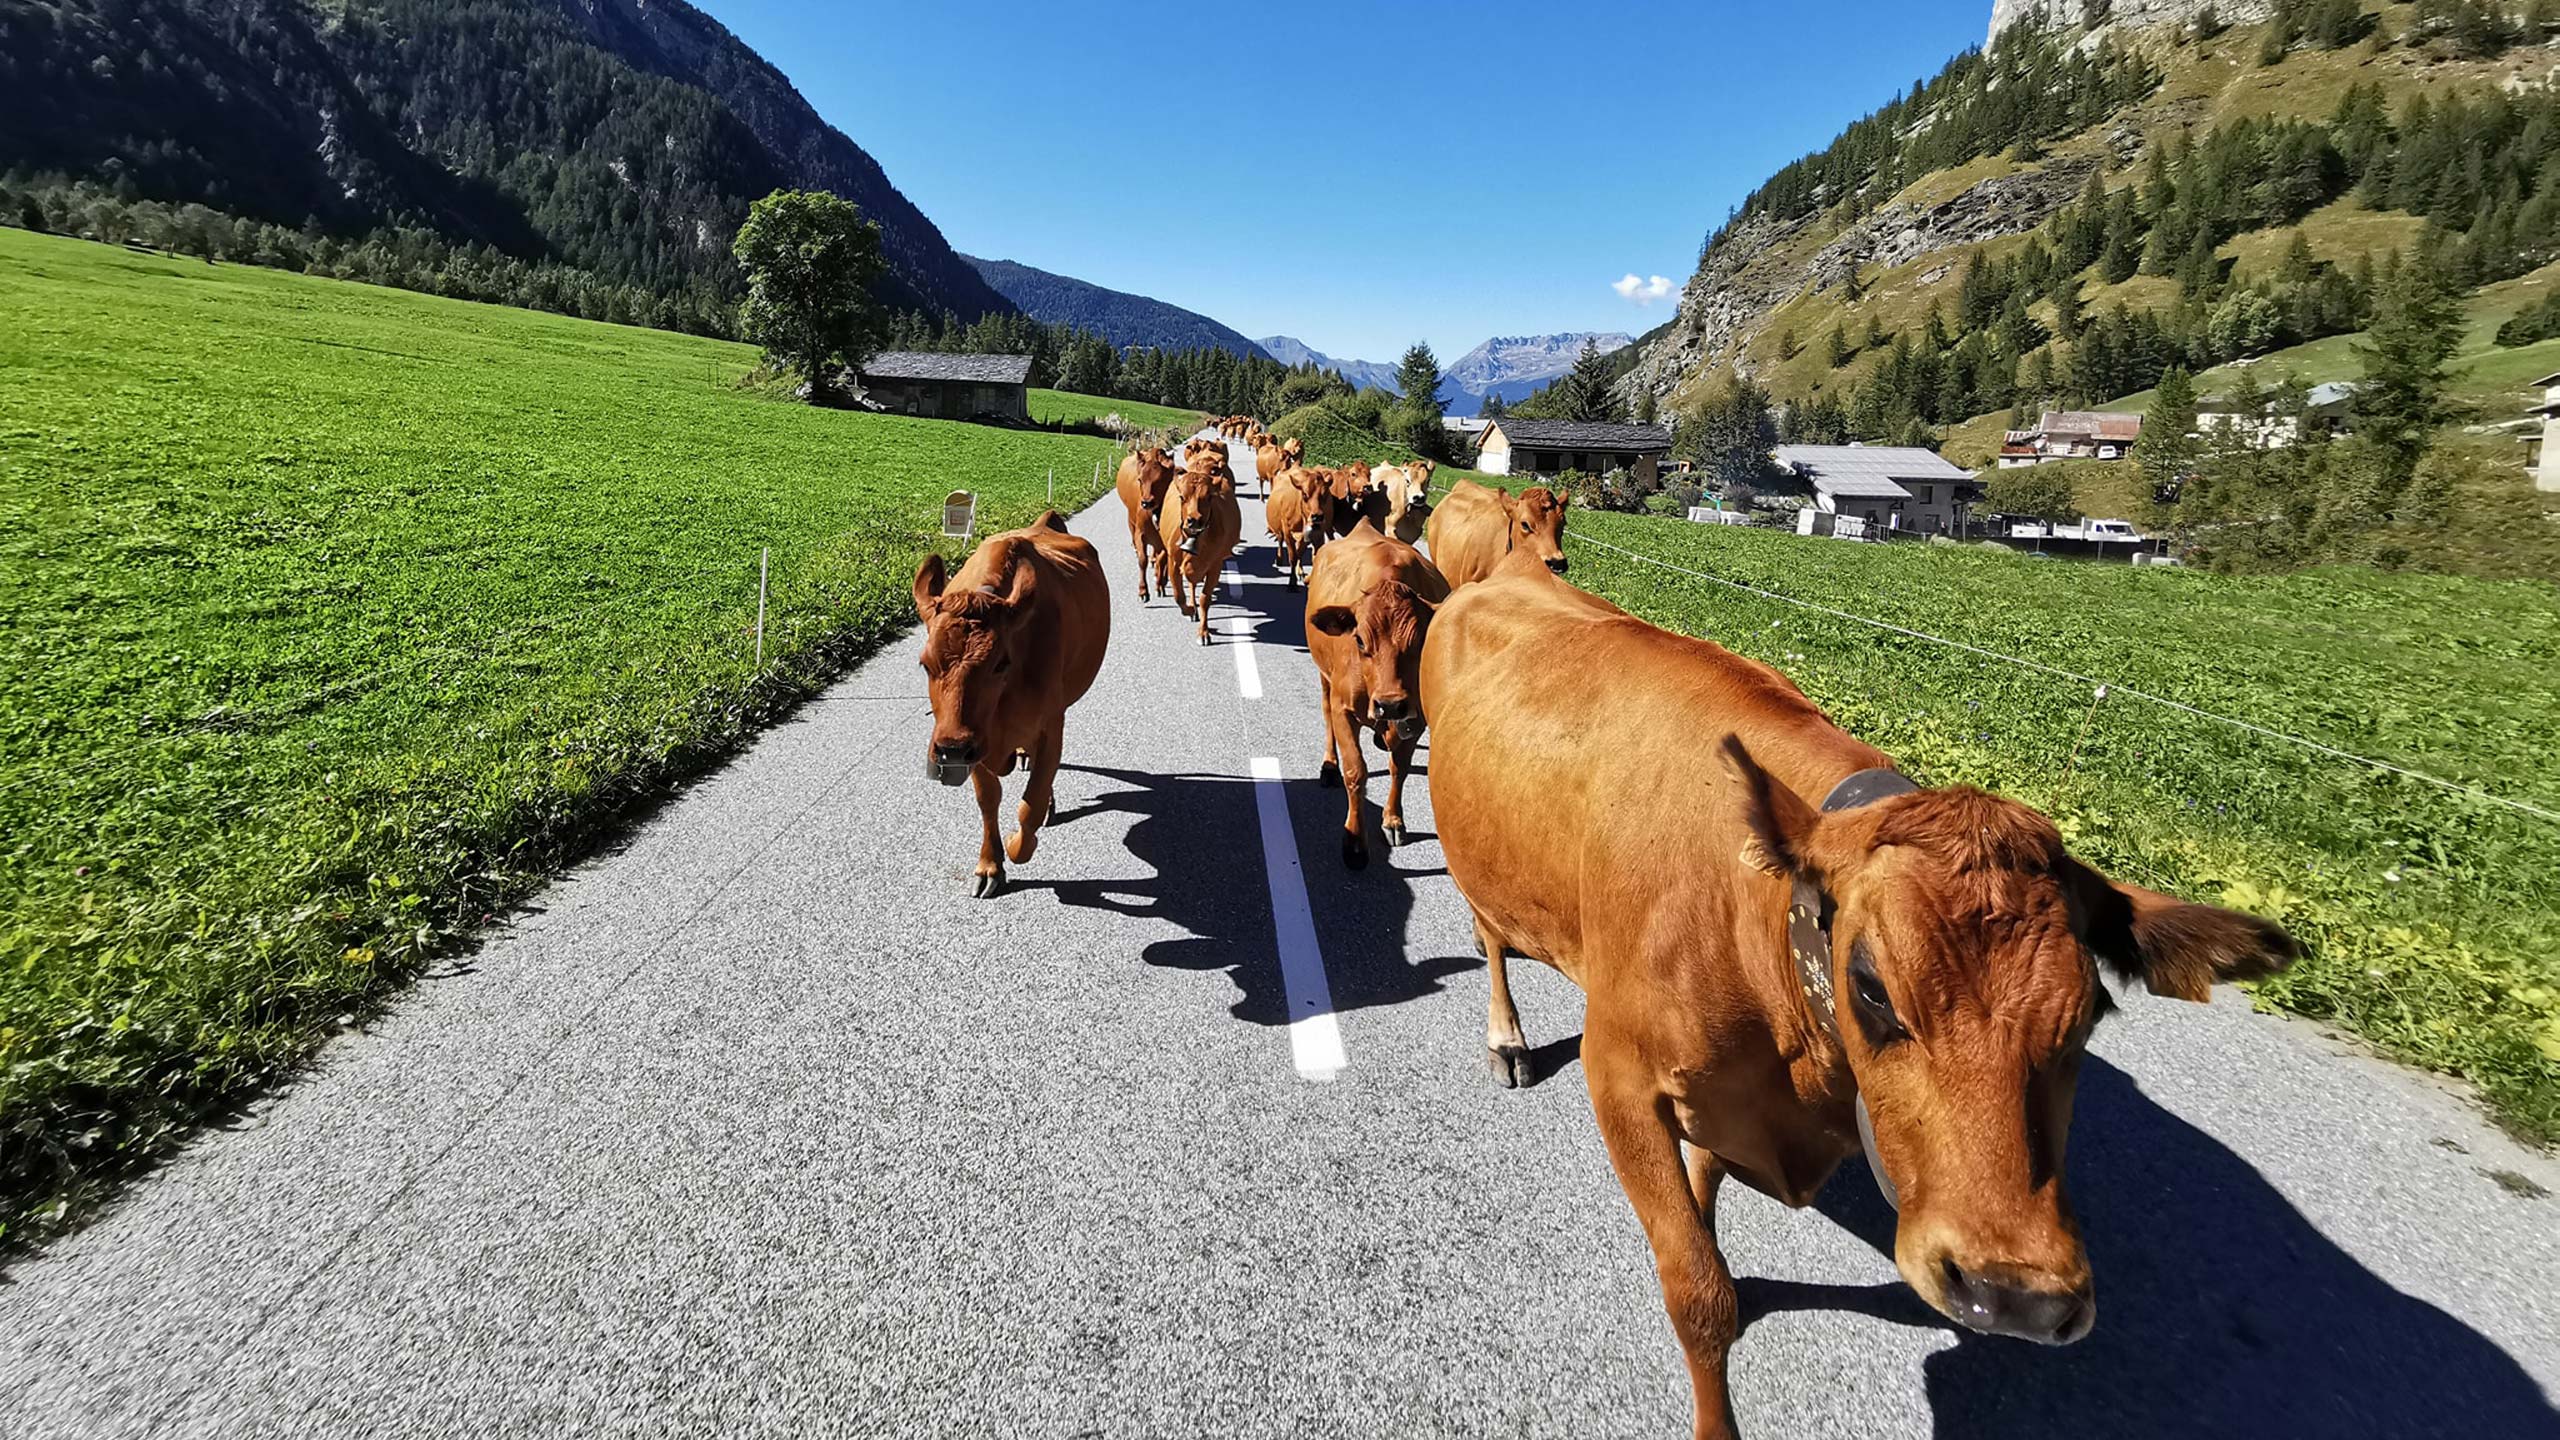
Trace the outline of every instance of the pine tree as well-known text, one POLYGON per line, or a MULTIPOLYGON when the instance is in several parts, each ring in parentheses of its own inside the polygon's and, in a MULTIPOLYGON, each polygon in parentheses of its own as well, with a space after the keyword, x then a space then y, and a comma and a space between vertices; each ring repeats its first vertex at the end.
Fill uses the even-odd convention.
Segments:
POLYGON ((2363 341, 2353 347, 2364 368, 2365 381, 2354 397, 2360 432, 2384 452, 2390 484, 2378 503, 2387 513, 2433 442, 2435 430, 2452 417, 2445 401, 2444 366, 2458 343, 2461 315, 2457 302, 2421 251, 2418 258, 2401 265, 2376 299, 2374 317, 2363 341))
POLYGON ((2106 284, 2117 284, 2131 278, 2138 269, 2141 228, 2132 191, 2130 187, 2114 193, 2109 204, 2098 262, 2102 278, 2106 284))
POLYGON ((2172 366, 2163 373, 2151 404, 2147 409, 2134 455, 2139 469, 2157 497, 2173 497, 2195 468, 2200 450, 2196 438, 2198 400, 2192 380, 2184 367, 2172 366))
POLYGON ((1853 354, 1843 323, 1835 322, 1824 341, 1824 353, 1829 369, 1838 370, 1853 354))

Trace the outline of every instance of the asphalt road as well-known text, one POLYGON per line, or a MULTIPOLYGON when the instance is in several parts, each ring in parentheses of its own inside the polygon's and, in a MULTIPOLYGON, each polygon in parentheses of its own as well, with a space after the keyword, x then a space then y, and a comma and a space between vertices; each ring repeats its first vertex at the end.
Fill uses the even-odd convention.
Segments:
MULTIPOLYGON (((1665 1436, 1685 1433, 1690 1401, 1641 1236, 1604 1160, 1576 1062, 1579 993, 1538 965, 1513 967, 1522 1012, 1549 1079, 1519 1093, 1493 1087, 1482 1063, 1484 984, 1465 915, 1430 839, 1342 872, 1298 599, 1273 576, 1267 540, 1244 553, 1206 650, 1162 599, 1140 612, 1121 512, 1110 500, 1074 522, 1102 548, 1117 606, 1108 667, 1070 718, 1056 827, 1000 900, 971 900, 975 807, 922 773, 928 718, 911 644, 893 647, 660 815, 234 1128, 211 1134, 0 1288, 0 1436, 852 1435, 1665 1436)), ((1932 1320, 1893 1275, 1887 1211, 1855 1163, 1804 1213, 1729 1187, 1721 1227, 1750 1323, 1732 1359, 1736 1410, 1754 1436, 2560 1435, 2560 1193, 2560 1167, 2501 1139, 2461 1098, 2231 996, 2204 1008, 2134 997, 2101 1029, 2083 1085, 2069 1165, 2098 1277, 2098 1330, 2068 1351, 1962 1336, 1932 1320)), ((1407 797, 1416 834, 1432 831, 1425 779, 1407 797)))

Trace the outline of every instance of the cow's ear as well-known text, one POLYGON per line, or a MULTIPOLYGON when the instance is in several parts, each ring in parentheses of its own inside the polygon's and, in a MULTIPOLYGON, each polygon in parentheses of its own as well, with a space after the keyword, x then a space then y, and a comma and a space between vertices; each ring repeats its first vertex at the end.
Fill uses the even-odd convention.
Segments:
POLYGON ((1327 605, 1310 612, 1308 622, 1312 627, 1329 635, 1338 637, 1348 633, 1356 626, 1356 617, 1348 607, 1337 605, 1327 605))
POLYGON ((1739 737, 1729 733, 1720 744, 1720 755, 1727 774, 1742 789, 1749 836, 1739 857, 1746 863, 1778 878, 1816 877, 1809 855, 1812 837, 1820 816, 1790 789, 1757 764, 1739 737))
POLYGON ((927 553, 920 565, 913 583, 913 597, 920 619, 929 619, 935 605, 945 588, 947 581, 946 562, 939 552, 927 553))
POLYGON ((2216 982, 2261 978, 2285 969, 2299 953, 2298 943, 2280 925, 2240 912, 2185 901, 2139 887, 2119 884, 2077 861, 2065 859, 2063 873, 2072 907, 2074 926, 2084 944, 2111 971, 2126 979, 2139 979, 2154 995, 2203 1002, 2216 982))

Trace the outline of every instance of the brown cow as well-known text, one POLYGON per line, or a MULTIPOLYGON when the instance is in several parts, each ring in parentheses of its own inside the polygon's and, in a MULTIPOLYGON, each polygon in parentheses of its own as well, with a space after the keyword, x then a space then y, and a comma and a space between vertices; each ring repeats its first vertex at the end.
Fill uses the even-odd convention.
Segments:
POLYGON ((1277 543, 1278 560, 1286 575, 1289 589, 1299 586, 1305 565, 1326 533, 1332 515, 1332 498, 1321 472, 1291 466, 1276 477, 1265 505, 1266 527, 1277 543))
POLYGON ((1257 475, 1265 495, 1269 495, 1274 478, 1284 470, 1297 466, 1302 462, 1304 451, 1303 441, 1294 438, 1284 442, 1270 442, 1266 436, 1266 441, 1255 448, 1257 475))
POLYGON ((1776 670, 1648 624, 1560 580, 1517 551, 1490 578, 1457 590, 1436 615, 1420 669, 1420 696, 1433 727, 1432 804, 1449 872, 1469 904, 1490 969, 1489 1060, 1501 1084, 1524 1081, 1529 1058, 1503 964, 1510 952, 1545 960, 1586 991, 1581 1060, 1602 1139, 1652 1247, 1667 1309, 1691 1371, 1698 1436, 1732 1434, 1724 1361, 1737 1329, 1735 1289, 1714 1237, 1714 1197, 1727 1173, 1791 1206, 1807 1205, 1839 1162, 1865 1145, 1882 1184, 1899 1205, 1896 1267, 1926 1303, 1968 1328, 2056 1343, 2080 1339, 2095 1319, 2090 1268, 2063 1187, 2063 1153, 2078 1061, 2105 1002, 2097 965, 2167 995, 2201 1001, 2214 981, 2269 974, 2293 956, 2293 941, 2272 923, 2112 882, 2068 855, 2052 822, 2026 806, 1964 786, 1920 790, 1892 771, 1890 758, 1844 733, 1776 670), (1698 752, 1721 735, 1717 764, 1698 752))
POLYGON ((1430 555, 1453 590, 1487 577, 1513 548, 1526 548, 1557 575, 1569 569, 1561 544, 1570 497, 1535 486, 1515 496, 1464 479, 1451 488, 1429 515, 1425 536, 1430 555))
POLYGON ((1207 617, 1225 566, 1241 538, 1241 514, 1236 498, 1234 480, 1221 447, 1194 447, 1190 462, 1179 479, 1160 520, 1160 532, 1168 554, 1166 588, 1184 613, 1197 615, 1199 644, 1211 644, 1207 617))
POLYGON ((1383 501, 1374 484, 1372 468, 1365 461, 1356 460, 1324 471, 1333 502, 1330 533, 1334 537, 1344 536, 1365 517, 1383 516, 1383 501))
POLYGON ((1117 473, 1117 492, 1127 512, 1139 570, 1138 591, 1142 604, 1150 599, 1149 569, 1163 570, 1163 542, 1158 531, 1161 512, 1175 473, 1171 457, 1159 447, 1137 449, 1123 459, 1117 473))
POLYGON ((927 554, 914 579, 913 596, 924 630, 922 657, 934 717, 928 753, 928 773, 945 785, 972 782, 983 822, 974 893, 982 899, 997 895, 1005 885, 1004 857, 1021 864, 1033 858, 1040 828, 1053 812, 1054 779, 1060 763, 1065 711, 1088 690, 1102 663, 1110 628, 1107 582, 1092 544, 1067 533, 1065 522, 1052 510, 1029 527, 988 537, 948 580, 942 555, 927 554), (1001 853, 997 845, 1001 781, 1025 758, 1031 767, 1014 834, 1001 853))
POLYGON ((1346 868, 1364 868, 1368 854, 1361 814, 1368 772, 1361 736, 1372 730, 1389 756, 1390 780, 1381 824, 1390 848, 1404 843, 1403 784, 1426 720, 1418 698, 1417 673, 1433 611, 1449 592, 1437 572, 1419 552, 1364 520, 1345 537, 1323 547, 1307 580, 1307 647, 1319 674, 1327 746, 1320 782, 1343 784, 1348 799, 1341 855, 1346 868))
POLYGON ((1386 534, 1409 545, 1422 541, 1432 509, 1428 498, 1430 477, 1436 465, 1426 458, 1403 466, 1382 466, 1372 469, 1372 480, 1378 498, 1368 508, 1386 534))

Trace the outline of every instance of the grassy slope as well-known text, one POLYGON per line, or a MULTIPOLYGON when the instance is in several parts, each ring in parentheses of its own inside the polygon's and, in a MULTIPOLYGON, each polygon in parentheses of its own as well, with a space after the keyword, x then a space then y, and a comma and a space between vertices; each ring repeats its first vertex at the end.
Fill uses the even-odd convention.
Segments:
MULTIPOLYGON (((2055 158, 2099 155, 2107 134, 2123 125, 2150 136, 2247 117, 2280 116, 2325 122, 2353 84, 2379 84, 2395 111, 2411 94, 2496 84, 2549 69, 2549 53, 2528 47, 2488 62, 2451 62, 2397 47, 2376 56, 2363 44, 2339 51, 2297 50, 2274 68, 2255 64, 2264 26, 2238 27, 2204 46, 2175 46, 2156 36, 2149 43, 2166 76, 2160 90, 2126 117, 2051 146, 2055 158)), ((1949 247, 1892 270, 1868 273, 1866 298, 1853 306, 1839 289, 1797 296, 1744 341, 1737 353, 1779 398, 1804 398, 1860 380, 1875 363, 1871 353, 1833 371, 1821 351, 1824 338, 1836 323, 1860 334, 1870 317, 1890 331, 1915 332, 1933 303, 1943 302, 1952 315, 1965 264, 1976 251, 1996 258, 2026 243, 2024 235, 1949 247), (1779 341, 1791 329, 1801 350, 1787 358, 1779 341)), ((2422 226, 2416 216, 2364 210, 2348 198, 2288 226, 2241 236, 2222 247, 2241 279, 2273 267, 2298 229, 2320 259, 2351 265, 2360 255, 2405 247, 2422 226)), ((1983 181, 2036 167, 2002 156, 1990 156, 1916 180, 1888 202, 1924 209, 1944 202, 1983 181)), ((2513 363, 2464 365, 2456 383, 2475 399, 2560 368, 2560 340, 2528 352, 2506 352, 2513 363)), ((2560 284, 2560 266, 2483 291, 2473 308, 2489 328, 2560 284)), ((2334 337, 2267 358, 2293 365, 2310 381, 2354 377, 2348 337, 2334 337)), ((2095 310, 2120 301, 2134 308, 2172 303, 2176 288, 2166 277, 2138 276, 2120 286, 2103 286, 2084 275, 2083 298, 2095 310)), ((1755 271, 1775 275, 1795 271, 1842 228, 1828 218, 1753 263, 1755 271)), ((1961 463, 1986 463, 2006 422, 2003 412, 1954 426, 1946 449, 1961 463)), ((1710 363, 1686 381, 1674 403, 1684 403, 1702 392, 1722 366, 1710 363)), ((2407 22, 2406 8, 2367 3, 2394 33, 2407 22)), ((2137 182, 2138 167, 2109 174, 2111 188, 2137 182)), ((2146 396, 2114 402, 2105 408, 2136 408, 2146 396)), ((2050 304, 2037 305, 2038 318, 2051 323, 2050 304)))
POLYGON ((1097 420, 1107 415, 1116 414, 1129 423, 1143 429, 1179 428, 1193 430, 1207 418, 1203 412, 1106 397, 1090 396, 1072 392, 1034 388, 1029 391, 1029 408, 1034 422, 1045 425, 1097 420))
POLYGON ((588 842, 619 807, 719 752, 908 618, 907 584, 951 487, 981 490, 987 529, 1030 519, 1051 465, 1080 492, 1106 441, 811 409, 735 389, 751 352, 723 343, 1 230, 0 570, 10 619, 0 689, 0 1209, 0 1236, 188 1124, 200 1110, 302 1056, 320 1035, 588 842), (766 672, 753 670, 758 551, 772 546, 766 672))
MULTIPOLYGON (((2311 958, 2260 992, 2278 1005, 2341 1022, 2397 1055, 2472 1079, 2507 1123, 2546 1142, 2560 1136, 2560 825, 2116 695, 2099 703, 2080 685, 1778 604, 1570 543, 1575 579, 1649 617, 1781 666, 1850 730, 1898 755, 1928 781, 1983 783, 2054 814, 2077 853, 2122 878, 2281 917, 2315 947, 2311 958)), ((2560 766, 2547 741, 2560 726, 2560 600, 2551 585, 2330 569, 2283 577, 2235 577, 2138 567, 2046 564, 1976 547, 1863 546, 1577 510, 1573 530, 1733 580, 2075 670, 2560 811, 2560 766)))

